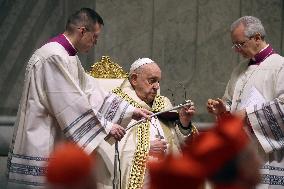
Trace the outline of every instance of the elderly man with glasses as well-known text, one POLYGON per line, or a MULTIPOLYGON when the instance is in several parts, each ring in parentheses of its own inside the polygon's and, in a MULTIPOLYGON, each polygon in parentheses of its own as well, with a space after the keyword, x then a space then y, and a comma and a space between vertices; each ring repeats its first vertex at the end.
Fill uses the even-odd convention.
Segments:
POLYGON ((232 113, 239 115, 247 123, 245 128, 253 141, 258 152, 263 158, 264 164, 261 169, 262 177, 262 181, 258 188, 283 188, 284 186, 284 105, 284 58, 275 52, 271 46, 265 42, 265 38, 266 34, 263 26, 260 20, 252 16, 244 16, 235 21, 231 26, 231 37, 233 45, 233 49, 247 60, 239 64, 232 73, 231 78, 227 85, 225 93, 222 99, 209 99, 207 103, 208 112, 215 114, 217 117, 223 114, 232 113))
MULTIPOLYGON (((112 179, 111 175, 118 175, 118 184, 122 189, 131 188, 148 188, 149 182, 148 167, 148 163, 152 161, 158 161, 170 154, 180 155, 182 146, 185 140, 192 140, 197 132, 196 127, 190 122, 195 113, 195 108, 193 104, 182 108, 177 112, 172 111, 162 116, 154 117, 147 121, 130 128, 126 133, 124 138, 118 143, 119 159, 116 163, 120 163, 119 171, 113 173, 113 167, 110 163, 113 158, 111 154, 114 148, 103 141, 99 148, 98 158, 105 156, 101 162, 97 170, 99 175, 98 178, 98 188, 103 189, 112 188, 112 179), (105 161, 110 158, 110 161, 105 161)), ((160 82, 162 77, 162 73, 158 64, 154 61, 148 58, 140 58, 131 65, 129 73, 129 78, 126 79, 119 88, 116 88, 113 92, 127 101, 135 107, 139 108, 143 108, 156 113, 171 109, 172 105, 170 101, 167 97, 159 95, 160 82)), ((134 123, 134 119, 129 125, 129 127, 134 123)))

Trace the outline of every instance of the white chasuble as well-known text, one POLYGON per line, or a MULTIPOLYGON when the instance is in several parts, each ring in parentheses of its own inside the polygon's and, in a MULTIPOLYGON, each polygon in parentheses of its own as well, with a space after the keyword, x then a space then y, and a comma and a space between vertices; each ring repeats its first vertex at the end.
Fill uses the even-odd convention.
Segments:
MULTIPOLYGON (((137 125, 128 130, 126 134, 118 144, 120 169, 120 177, 119 175, 121 189, 132 188, 134 187, 129 184, 134 181, 131 175, 131 170, 136 177, 143 183, 137 183, 137 188, 147 188, 149 180, 147 172, 146 163, 145 166, 139 163, 136 164, 137 155, 141 154, 140 152, 146 156, 146 160, 155 159, 149 155, 150 142, 159 136, 168 143, 168 147, 166 153, 173 153, 177 155, 180 154, 180 146, 189 135, 184 134, 180 131, 179 127, 172 122, 159 120, 158 118, 152 118, 148 126, 143 127, 137 125), (137 167, 137 172, 133 171, 133 166, 137 167), (138 152, 138 148, 143 150, 138 152)), ((111 189, 112 187, 114 175, 114 146, 104 141, 98 146, 99 158, 98 162, 99 166, 97 170, 98 174, 98 189, 111 189)), ((126 78, 119 90, 123 93, 123 96, 136 104, 136 105, 152 111, 152 107, 149 106, 137 96, 129 81, 126 78)), ((160 96, 164 105, 161 111, 172 108, 172 106, 168 98, 160 96)), ((134 124, 136 120, 132 120, 129 125, 134 124)), ((141 159, 137 162, 143 161, 141 159)), ((145 158, 141 156, 141 158, 145 158)))
POLYGON ((251 65, 248 67, 247 61, 242 63, 235 69, 227 86, 224 98, 231 112, 234 112, 245 108, 248 118, 248 122, 252 126, 247 128, 256 146, 264 161, 264 165, 261 169, 262 177, 262 182, 257 188, 284 188, 284 58, 277 54, 273 54, 268 57, 259 65, 251 65))
POLYGON ((26 71, 22 97, 17 117, 13 138, 8 157, 8 185, 12 187, 19 185, 22 188, 44 188, 45 184, 45 168, 50 152, 52 152, 56 143, 65 140, 73 141, 81 147, 90 155, 109 133, 113 122, 126 126, 131 119, 134 107, 119 97, 111 93, 103 95, 94 88, 92 77, 88 76, 85 72, 77 56, 70 56, 65 49, 58 42, 51 42, 46 44, 35 52, 28 63, 26 71))

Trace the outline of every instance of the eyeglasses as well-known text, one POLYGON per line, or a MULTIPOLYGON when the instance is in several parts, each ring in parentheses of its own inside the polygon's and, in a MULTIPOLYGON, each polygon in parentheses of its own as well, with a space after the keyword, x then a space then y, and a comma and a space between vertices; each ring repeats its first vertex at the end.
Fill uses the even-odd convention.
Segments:
POLYGON ((232 49, 237 49, 238 50, 242 48, 245 44, 253 38, 253 35, 252 37, 248 37, 250 38, 242 42, 238 43, 234 43, 232 47, 232 49))

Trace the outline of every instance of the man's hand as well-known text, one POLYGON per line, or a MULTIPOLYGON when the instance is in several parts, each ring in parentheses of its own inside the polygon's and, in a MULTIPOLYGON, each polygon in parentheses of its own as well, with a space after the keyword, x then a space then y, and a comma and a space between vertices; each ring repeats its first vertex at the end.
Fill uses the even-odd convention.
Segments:
POLYGON ((113 136, 116 140, 120 141, 122 139, 126 132, 124 128, 121 126, 117 124, 113 124, 111 129, 109 135, 113 136))
POLYGON ((144 118, 148 119, 150 115, 154 114, 150 111, 142 108, 135 108, 135 110, 134 110, 132 118, 136 120, 140 120, 140 119, 144 118))
POLYGON ((195 109, 194 105, 190 105, 192 106, 186 106, 181 108, 179 112, 179 117, 181 124, 185 127, 187 127, 189 124, 193 115, 195 114, 195 109))
POLYGON ((158 139, 154 139, 156 140, 150 141, 150 149, 149 153, 152 155, 159 155, 164 154, 167 148, 167 144, 164 140, 158 139))
POLYGON ((224 112, 226 112, 226 107, 223 101, 219 98, 215 99, 217 100, 209 99, 208 98, 207 104, 206 104, 208 112, 214 114, 214 115, 218 115, 224 112))

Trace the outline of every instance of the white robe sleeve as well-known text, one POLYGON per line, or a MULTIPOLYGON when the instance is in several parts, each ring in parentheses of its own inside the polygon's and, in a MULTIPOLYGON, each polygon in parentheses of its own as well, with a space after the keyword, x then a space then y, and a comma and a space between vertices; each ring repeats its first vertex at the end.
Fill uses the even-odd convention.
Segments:
MULTIPOLYGON (((87 87, 85 91, 85 92, 88 96, 89 101, 94 111, 100 113, 98 117, 106 120, 102 120, 102 122, 110 121, 114 123, 116 123, 126 128, 132 119, 133 112, 135 108, 126 101, 123 100, 115 94, 107 91, 101 86, 98 83, 92 76, 86 74, 87 80, 88 78, 87 87)), ((110 129, 106 123, 106 129, 108 133, 110 129)))
POLYGON ((284 89, 284 71, 282 66, 275 78, 270 78, 275 80, 275 87, 271 87, 275 89, 276 98, 269 102, 261 104, 256 104, 252 106, 247 107, 246 110, 249 122, 251 125, 255 135, 266 153, 269 153, 273 151, 277 151, 284 148, 284 89))
POLYGON ((222 99, 226 106, 226 110, 229 111, 231 110, 232 101, 232 97, 233 95, 231 91, 232 91, 232 86, 231 82, 233 81, 229 80, 228 84, 227 84, 225 92, 223 97, 222 98, 222 99))
POLYGON ((128 103, 123 103, 118 97, 111 95, 106 98, 100 110, 98 111, 91 106, 89 99, 90 97, 83 91, 63 65, 65 60, 62 57, 54 55, 54 56, 49 57, 43 65, 41 72, 45 97, 48 105, 49 113, 55 117, 61 128, 64 135, 69 139, 75 142, 80 146, 84 148, 86 152, 91 153, 106 136, 109 132, 112 124, 111 122, 120 122, 124 114, 133 115, 130 113, 134 109, 130 107, 128 103))
POLYGON ((232 105, 233 95, 235 90, 236 84, 242 72, 243 73, 247 68, 248 61, 244 61, 242 62, 233 69, 235 70, 232 71, 230 79, 227 84, 224 95, 222 98, 222 99, 226 106, 226 110, 228 111, 232 111, 232 105))

